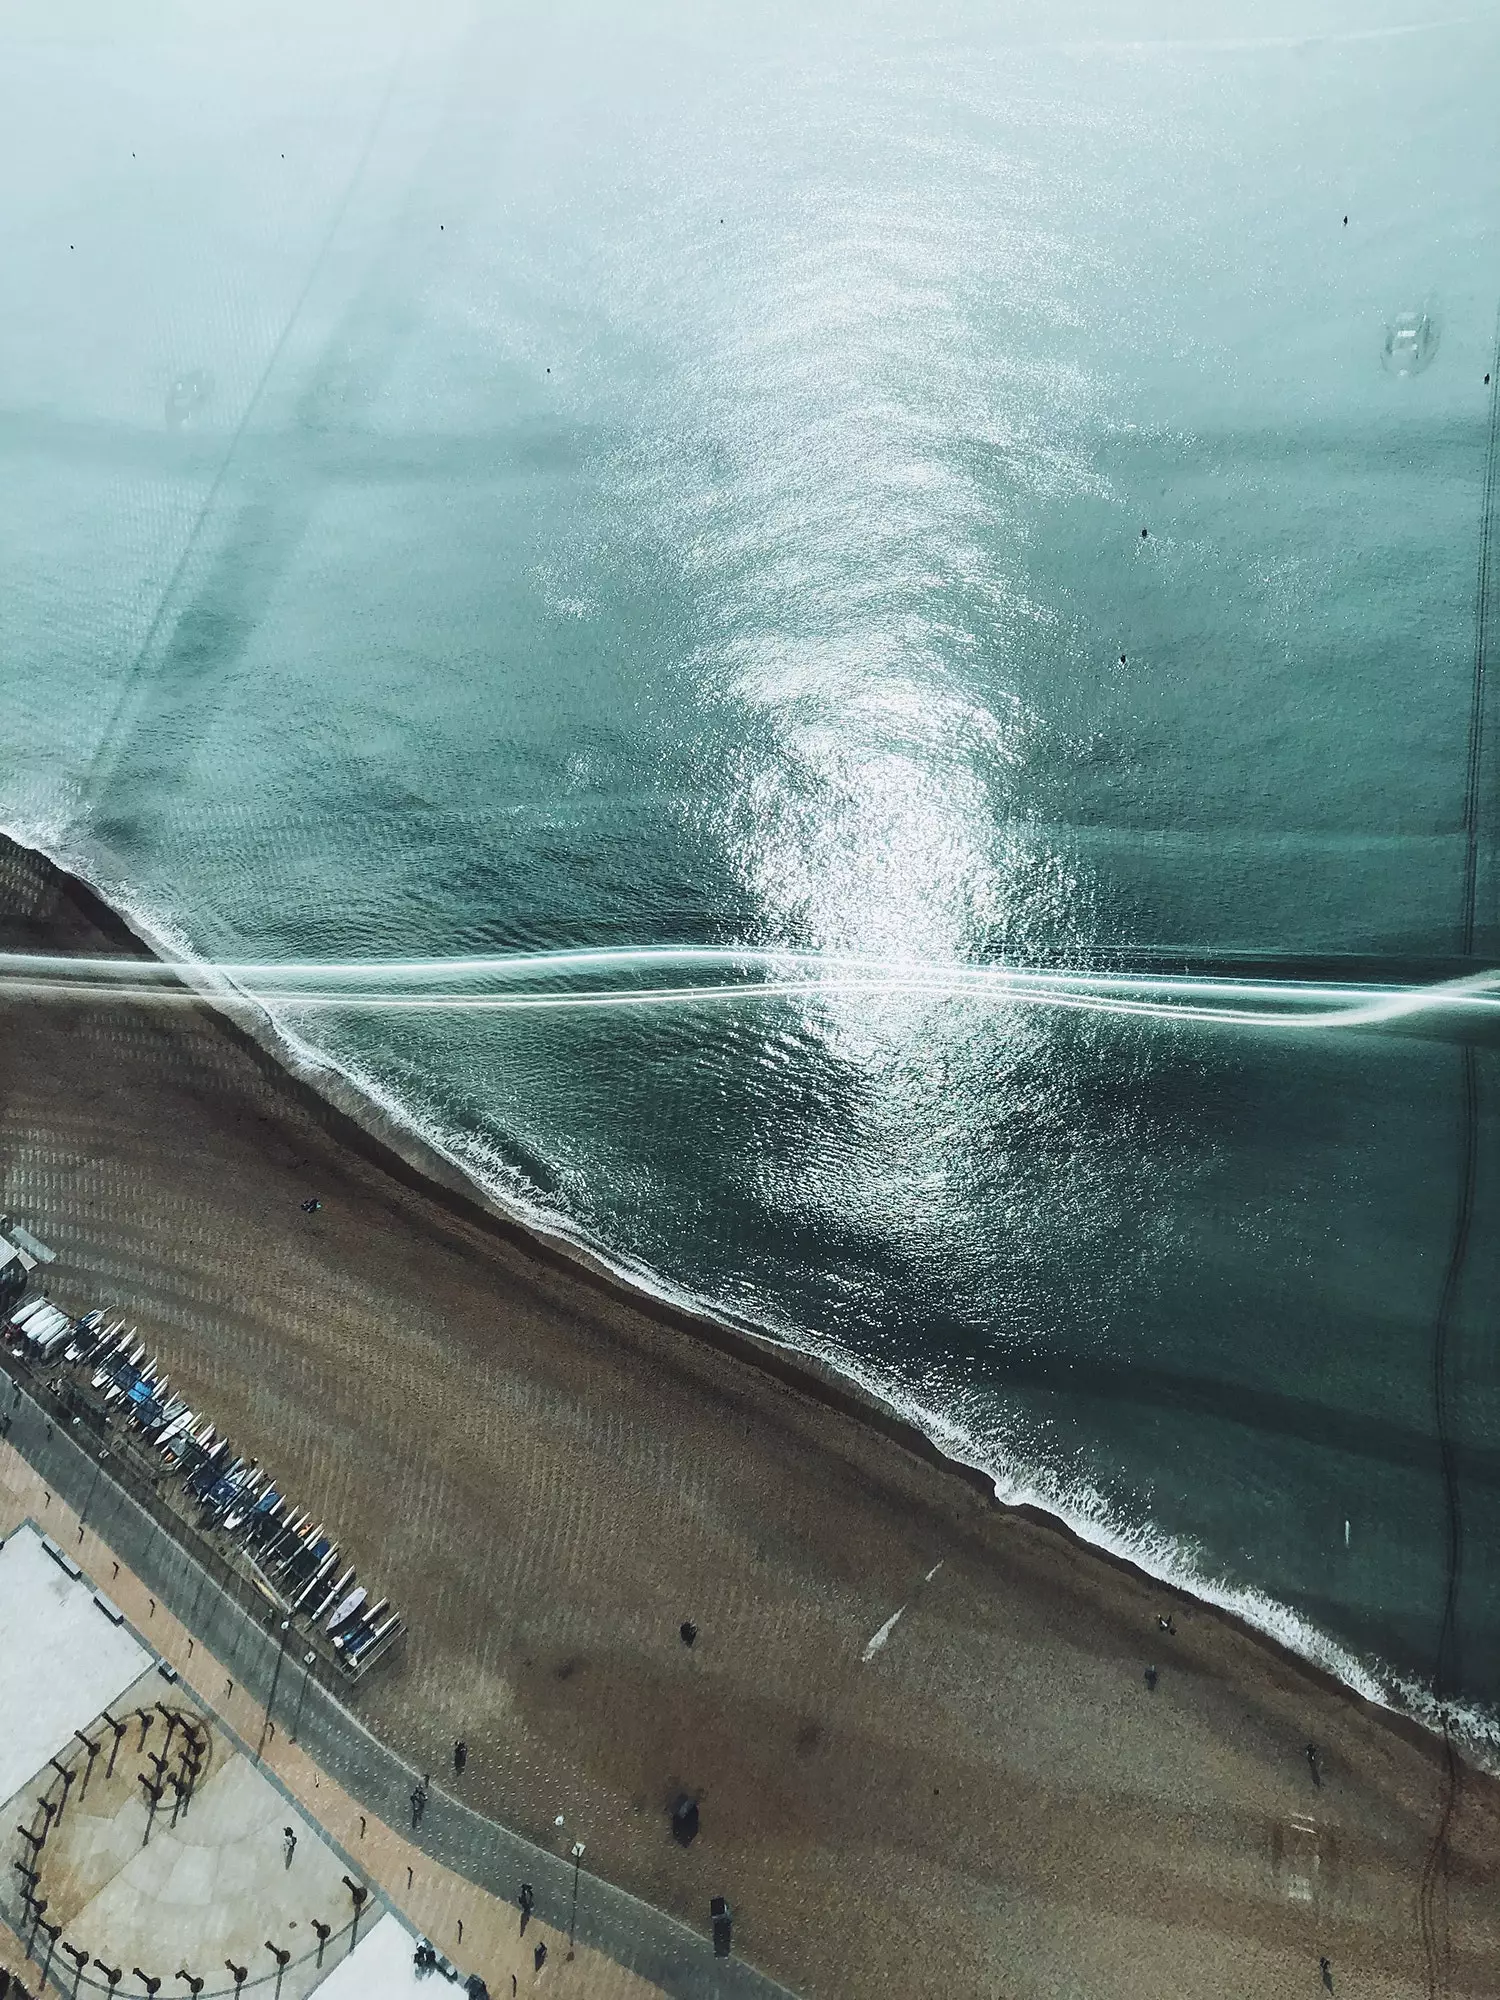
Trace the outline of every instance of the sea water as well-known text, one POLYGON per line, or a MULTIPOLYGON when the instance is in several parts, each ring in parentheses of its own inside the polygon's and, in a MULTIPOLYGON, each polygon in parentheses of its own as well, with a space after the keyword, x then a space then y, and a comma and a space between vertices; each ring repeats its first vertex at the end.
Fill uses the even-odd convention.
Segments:
MULTIPOLYGON (((581 946, 750 945, 920 961, 1430 978, 1497 955, 1493 715, 1474 660, 1500 257, 1496 7, 1332 0, 1286 5, 805 4, 794 7, 195 8, 69 15, 23 0, 0 30, 7 312, 0 316, 0 819, 88 875, 155 934, 207 959, 438 958, 581 946)), ((1492 1712, 1500 1700, 1495 1055, 1479 1046, 1475 1219, 1441 1349, 1434 1340, 1463 1189, 1462 1054, 1455 1033, 1263 1029, 837 990, 721 1003, 498 1016, 283 1014, 281 1025, 451 1152, 492 1190, 640 1276, 834 1360, 1020 1496, 1255 1618, 1362 1685, 1492 1712), (1439 1668, 1451 1499, 1460 1510, 1457 1645, 1439 1668), (1435 1404, 1442 1387, 1455 1489, 1445 1492, 1435 1404)))

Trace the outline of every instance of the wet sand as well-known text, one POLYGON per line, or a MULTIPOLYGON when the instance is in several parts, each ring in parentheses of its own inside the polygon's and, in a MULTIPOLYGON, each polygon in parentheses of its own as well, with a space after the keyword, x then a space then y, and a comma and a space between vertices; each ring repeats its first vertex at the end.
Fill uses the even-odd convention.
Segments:
MULTIPOLYGON (((1317 1991, 1323 1953, 1341 1994, 1500 1993, 1500 1786, 1462 1769, 1449 1813, 1443 1746, 1413 1725, 1374 1709, 1231 1619, 1176 1596, 1038 1518, 999 1509, 979 1484, 833 1384, 636 1298, 387 1153, 210 1009, 0 1002, 0 1201, 60 1251, 51 1289, 70 1304, 118 1301, 182 1388, 334 1528, 363 1575, 405 1611, 409 1636, 355 1697, 370 1725, 481 1808, 559 1849, 585 1839, 590 1867, 703 1928, 714 1892, 734 1902, 737 1949, 796 1990, 821 1995, 1267 1995, 1317 1991), (685 1851, 670 1838, 668 1809, 683 1790, 700 1800, 701 1832, 685 1851), (448 1762, 457 1735, 471 1747, 462 1780, 448 1762), (1321 1745, 1319 1788, 1302 1752, 1321 1745), (882 1647, 868 1642, 905 1605, 882 1647)), ((130 936, 83 892, 9 848, 0 853, 1 942, 9 949, 127 950, 130 936)))

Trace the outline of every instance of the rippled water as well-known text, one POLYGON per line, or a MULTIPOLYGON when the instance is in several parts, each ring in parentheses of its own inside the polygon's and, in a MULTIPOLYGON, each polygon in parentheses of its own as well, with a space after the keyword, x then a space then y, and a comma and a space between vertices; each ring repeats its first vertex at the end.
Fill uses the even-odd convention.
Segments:
MULTIPOLYGON (((1422 978, 1462 968, 1476 604, 1497 297, 1500 13, 1407 7, 981 6, 423 10, 415 25, 360 11, 164 8, 128 34, 22 3, 0 31, 0 164, 12 202, 0 338, 0 812, 186 947, 213 957, 445 956, 579 945, 744 944, 917 959, 1422 978)), ((1460 1196, 1462 1059, 1452 1032, 1274 1031, 1012 1009, 955 998, 830 993, 643 1012, 286 1019, 503 1191, 681 1290, 837 1358, 1002 1480, 1360 1671, 1434 1677, 1447 1519, 1434 1412, 1434 1331, 1460 1196)), ((1449 1691, 1499 1699, 1494 1055, 1479 1048, 1478 1209, 1445 1356, 1465 1553, 1449 1691)), ((1481 744, 1473 956, 1500 957, 1491 753, 1481 744)))

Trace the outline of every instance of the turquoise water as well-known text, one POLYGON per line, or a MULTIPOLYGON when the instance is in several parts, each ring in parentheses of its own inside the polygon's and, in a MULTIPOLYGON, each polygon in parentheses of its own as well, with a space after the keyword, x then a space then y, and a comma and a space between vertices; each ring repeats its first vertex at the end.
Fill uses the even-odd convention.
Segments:
MULTIPOLYGON (((13 8, 0 32, 0 169, 12 189, 0 334, 0 813, 183 948, 215 958, 422 958, 581 946, 740 944, 913 959, 1423 979, 1499 959, 1491 679, 1475 710, 1476 608, 1500 277, 1500 137, 1492 107, 1500 12, 1324 3, 1291 9, 936 6, 492 11, 156 10, 125 30, 13 8)), ((1020 1494, 1249 1612, 1354 1678, 1500 1703, 1495 1052, 1472 1042, 1472 1128, 1457 1032, 1271 1031, 836 992, 634 1012, 285 1018, 286 1029, 322 1049, 506 1196, 678 1291, 837 1359, 1020 1494), (1439 1327, 1471 1128, 1474 1223, 1439 1327), (1462 1558, 1444 1638, 1454 1500, 1462 1558)))

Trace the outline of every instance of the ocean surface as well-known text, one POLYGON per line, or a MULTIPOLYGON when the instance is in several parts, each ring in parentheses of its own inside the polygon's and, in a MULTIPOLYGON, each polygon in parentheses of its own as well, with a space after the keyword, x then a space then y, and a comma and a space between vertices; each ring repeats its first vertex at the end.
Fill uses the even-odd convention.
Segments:
MULTIPOLYGON (((647 948, 743 947, 903 965, 1119 970, 1150 979, 1423 982, 1500 963, 1495 675, 1476 675, 1500 285, 1500 7, 1339 0, 700 6, 149 6, 71 10, 14 0, 0 25, 0 701, 0 824, 81 871, 172 948, 214 961, 448 960, 594 948, 588 990, 636 996, 697 977, 647 948)), ((644 1278, 834 1360, 1020 1496, 1251 1617, 1364 1687, 1500 1727, 1500 1055, 1493 1032, 1425 1015, 1396 1031, 1063 1008, 817 976, 770 993, 488 1013, 281 1009, 277 1019, 505 1197, 644 1278)))

